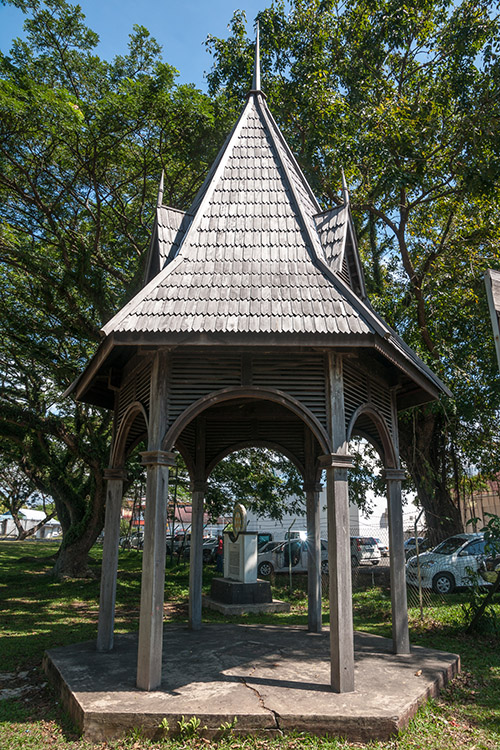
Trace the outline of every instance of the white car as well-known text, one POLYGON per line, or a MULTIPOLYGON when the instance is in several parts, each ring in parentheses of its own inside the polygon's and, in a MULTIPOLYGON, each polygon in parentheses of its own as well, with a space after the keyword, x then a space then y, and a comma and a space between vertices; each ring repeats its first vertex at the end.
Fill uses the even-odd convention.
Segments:
MULTIPOLYGON (((452 593, 456 587, 471 586, 474 581, 474 577, 486 555, 485 548, 486 544, 483 533, 458 534, 447 539, 430 551, 424 553, 419 556, 422 587, 432 589, 435 593, 444 594, 452 593)), ((418 585, 418 569, 417 556, 409 558, 406 567, 406 580, 408 584, 418 585)))
POLYGON ((364 562, 368 562, 373 565, 378 565, 381 558, 381 553, 376 540, 372 537, 350 537, 351 559, 351 565, 354 569, 359 566, 364 562))
MULTIPOLYGON (((274 572, 286 573, 289 569, 289 562, 291 558, 292 572, 303 572, 307 571, 307 541, 299 539, 293 539, 289 542, 288 540, 280 542, 269 542, 258 554, 258 573, 259 577, 265 577, 270 575, 274 572)), ((326 540, 321 540, 321 570, 324 574, 328 572, 328 548, 326 540)))

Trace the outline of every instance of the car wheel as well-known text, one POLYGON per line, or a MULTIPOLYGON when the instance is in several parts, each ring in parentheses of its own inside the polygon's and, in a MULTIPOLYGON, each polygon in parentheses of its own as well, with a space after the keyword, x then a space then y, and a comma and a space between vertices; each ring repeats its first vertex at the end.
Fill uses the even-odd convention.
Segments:
POLYGON ((321 572, 324 574, 328 574, 329 570, 328 560, 323 560, 321 563, 321 572))
POLYGON ((351 567, 354 568, 359 566, 359 562, 358 558, 354 555, 352 555, 351 558, 351 567))
POLYGON ((274 569, 271 563, 266 561, 264 561, 259 564, 258 568, 258 572, 259 576, 265 577, 270 575, 273 573, 274 569))
POLYGON ((455 581, 454 576, 446 572, 442 572, 435 575, 432 582, 432 588, 435 593, 442 594, 448 594, 452 593, 455 588, 455 581))

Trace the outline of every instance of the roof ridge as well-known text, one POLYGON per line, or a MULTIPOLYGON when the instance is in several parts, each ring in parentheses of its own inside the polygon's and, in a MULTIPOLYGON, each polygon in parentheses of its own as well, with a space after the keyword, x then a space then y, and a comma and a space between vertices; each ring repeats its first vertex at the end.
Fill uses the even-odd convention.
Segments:
POLYGON ((250 105, 248 101, 229 136, 220 151, 218 157, 193 202, 187 214, 193 216, 181 242, 174 258, 161 269, 159 273, 145 286, 114 316, 100 329, 104 334, 108 334, 128 316, 147 296, 153 289, 163 282, 164 278, 178 266, 182 259, 182 250, 188 238, 197 227, 202 216, 204 207, 208 201, 208 196, 212 195, 217 179, 223 171, 228 159, 236 138, 248 116, 250 105), (198 200, 198 204, 195 213, 189 213, 198 200))
POLYGON ((301 168, 286 141, 267 104, 265 102, 265 113, 279 139, 281 144, 292 163, 302 184, 312 201, 313 205, 320 210, 320 205, 301 168))
POLYGON ((203 215, 203 211, 214 191, 217 183, 221 177, 230 155, 235 144, 236 139, 247 120, 250 107, 250 98, 249 98, 229 137, 223 146, 216 160, 214 169, 210 171, 202 187, 195 198, 190 208, 190 212, 198 199, 198 204, 193 214, 193 218, 179 246, 176 257, 181 254, 183 248, 191 234, 198 228, 201 219, 203 215))

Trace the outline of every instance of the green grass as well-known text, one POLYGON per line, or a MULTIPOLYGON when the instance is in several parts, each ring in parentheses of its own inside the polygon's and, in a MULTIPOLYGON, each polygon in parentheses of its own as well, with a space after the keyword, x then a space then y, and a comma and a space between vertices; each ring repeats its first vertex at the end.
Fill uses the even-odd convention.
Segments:
MULTIPOLYGON (((97 622, 99 589, 98 579, 57 581, 50 576, 55 545, 33 542, 0 542, 0 622, 1 642, 0 689, 18 689, 22 692, 0 701, 0 750, 43 750, 89 750, 92 746, 80 739, 66 716, 40 668, 44 649, 95 638, 97 622)), ((118 742, 105 743, 96 747, 112 750, 164 749, 178 750, 210 746, 215 749, 282 750, 308 749, 335 750, 358 747, 375 750, 497 750, 500 746, 500 638, 493 633, 465 635, 462 605, 468 596, 461 592, 445 599, 430 595, 421 622, 418 607, 410 607, 411 643, 460 653, 463 672, 444 690, 439 699, 423 706, 406 731, 390 742, 353 745, 337 738, 320 739, 307 735, 270 738, 242 738, 231 736, 215 742, 197 736, 153 741, 142 738, 138 732, 118 742)), ((117 598, 116 628, 119 633, 134 630, 138 625, 141 554, 133 550, 120 553, 117 598)), ((251 623, 307 624, 306 580, 294 575, 292 593, 288 588, 288 576, 277 576, 273 582, 273 596, 290 601, 291 613, 226 619, 217 613, 204 613, 205 620, 215 622, 229 619, 251 623)), ((354 628, 390 637, 390 593, 386 588, 359 588, 353 595, 354 628)), ((187 616, 188 566, 175 564, 167 570, 165 617, 169 620, 185 620, 187 616)), ((215 572, 207 567, 204 573, 204 587, 207 591, 215 572)), ((96 574, 99 570, 101 550, 96 547, 92 552, 96 574)), ((497 602, 495 606, 500 620, 500 606, 497 602)), ((329 616, 325 605, 325 622, 329 616)))

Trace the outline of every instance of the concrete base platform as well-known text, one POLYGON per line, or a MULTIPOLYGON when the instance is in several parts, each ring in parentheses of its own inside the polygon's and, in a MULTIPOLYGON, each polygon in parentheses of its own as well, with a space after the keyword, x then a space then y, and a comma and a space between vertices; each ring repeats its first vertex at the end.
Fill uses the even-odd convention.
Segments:
POLYGON ((145 736, 161 736, 160 722, 166 718, 172 734, 178 732, 180 718, 199 717, 206 737, 216 735, 222 724, 236 719, 235 732, 245 734, 255 733, 272 734, 295 730, 321 735, 339 735, 354 741, 384 740, 406 726, 420 704, 433 695, 459 670, 459 656, 414 646, 410 656, 393 655, 391 640, 363 633, 355 633, 355 693, 335 694, 330 687, 329 635, 327 630, 318 635, 294 626, 205 624, 201 630, 193 632, 180 625, 166 625, 164 637, 163 680, 160 689, 148 693, 135 689, 137 634, 117 636, 115 648, 111 653, 96 653, 94 641, 51 650, 44 657, 44 670, 59 688, 63 704, 87 740, 96 741, 121 737, 133 728, 141 728, 145 736))
POLYGON ((209 609, 220 612, 225 615, 240 615, 246 613, 254 613, 258 614, 265 613, 290 612, 290 603, 279 600, 273 600, 270 602, 265 602, 245 604, 227 604, 205 595, 201 598, 203 607, 209 609))

